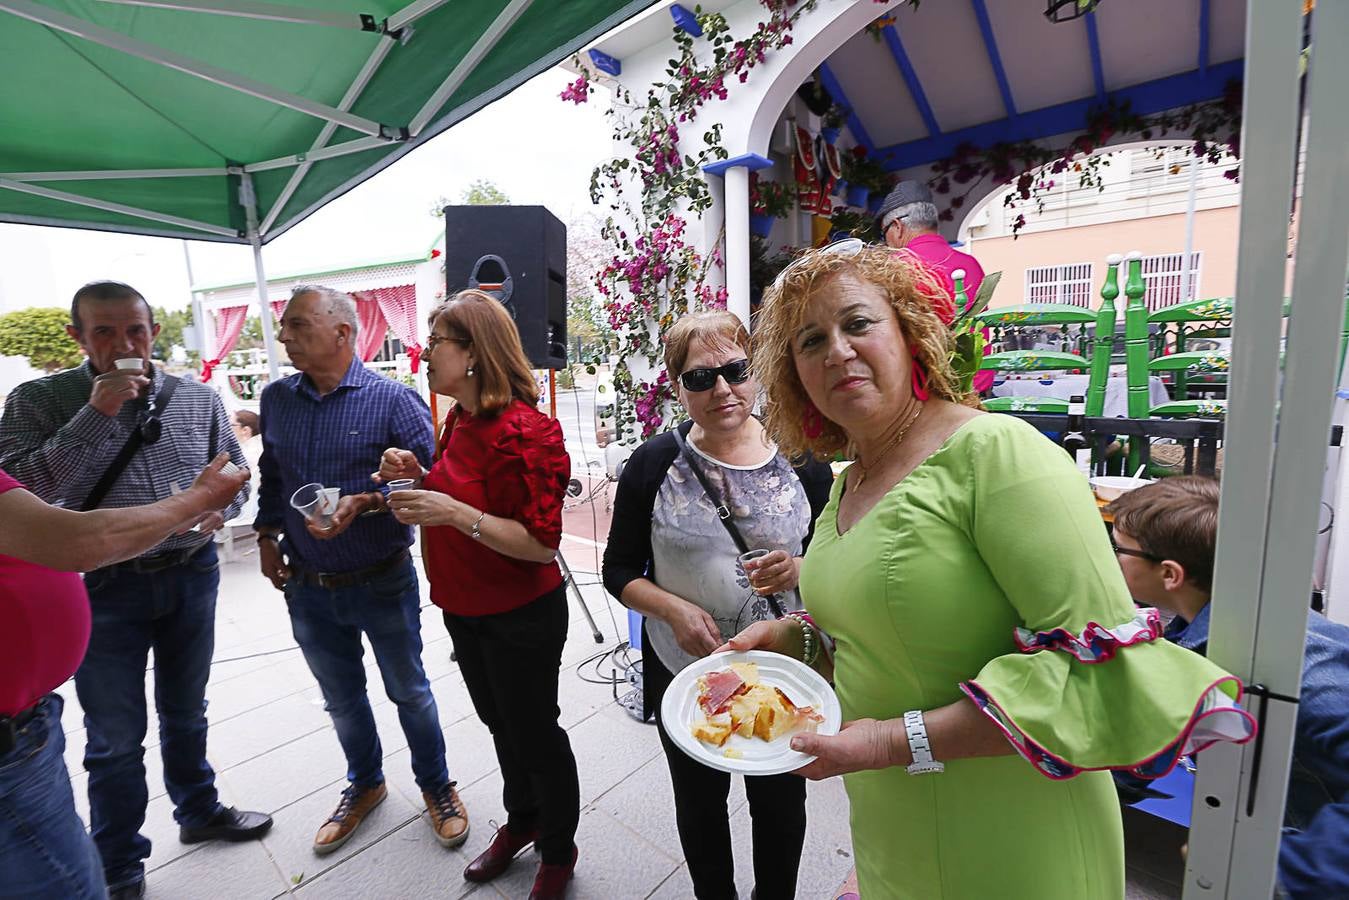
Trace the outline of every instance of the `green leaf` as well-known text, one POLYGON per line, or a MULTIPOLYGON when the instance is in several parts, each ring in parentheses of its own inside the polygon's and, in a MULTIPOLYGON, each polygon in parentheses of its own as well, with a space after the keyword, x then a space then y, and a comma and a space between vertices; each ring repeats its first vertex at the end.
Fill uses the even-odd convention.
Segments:
POLYGON ((983 312, 989 305, 1002 276, 1002 272, 998 271, 985 276, 976 295, 975 299, 968 311, 963 312, 958 315, 955 324, 959 324, 973 319, 983 312))

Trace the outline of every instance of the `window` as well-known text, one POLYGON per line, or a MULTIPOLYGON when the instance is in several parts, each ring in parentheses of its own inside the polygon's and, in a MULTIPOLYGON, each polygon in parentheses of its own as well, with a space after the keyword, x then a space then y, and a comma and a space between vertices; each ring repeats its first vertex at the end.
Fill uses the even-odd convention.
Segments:
POLYGON ((1025 295, 1027 302, 1038 303, 1060 303, 1089 308, 1091 304, 1093 273, 1093 262, 1079 263, 1042 267, 1026 268, 1025 295))
POLYGON ((1183 253, 1178 253, 1142 257, 1142 275, 1147 288, 1143 299, 1150 313, 1200 295, 1199 290, 1201 252, 1196 251, 1191 254, 1190 276, 1192 283, 1187 286, 1183 262, 1183 253))
POLYGON ((1191 170, 1196 159, 1190 147, 1180 147, 1161 150, 1135 150, 1130 160, 1131 172, 1129 195, 1135 198, 1188 190, 1191 170))
POLYGON ((385 339, 375 356, 372 362, 392 362, 396 360, 399 354, 404 352, 403 346, 397 337, 396 338, 391 330, 386 335, 385 339))

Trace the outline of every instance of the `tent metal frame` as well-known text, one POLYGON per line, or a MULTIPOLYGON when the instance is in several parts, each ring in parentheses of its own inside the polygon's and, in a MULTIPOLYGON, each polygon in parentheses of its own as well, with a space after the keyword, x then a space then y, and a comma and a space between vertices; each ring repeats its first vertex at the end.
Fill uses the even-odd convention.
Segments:
POLYGON ((311 8, 294 7, 251 0, 101 0, 101 2, 123 5, 142 6, 179 11, 203 13, 299 24, 305 24, 368 31, 380 31, 379 17, 360 13, 340 12, 311 8))

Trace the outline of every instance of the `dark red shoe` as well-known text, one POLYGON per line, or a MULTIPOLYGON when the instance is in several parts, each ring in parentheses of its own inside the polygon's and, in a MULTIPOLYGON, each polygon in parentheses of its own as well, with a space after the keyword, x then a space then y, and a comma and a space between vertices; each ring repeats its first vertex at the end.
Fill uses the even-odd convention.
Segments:
POLYGON ((505 872, 517 854, 537 838, 537 830, 531 830, 524 835, 517 836, 503 825, 497 829, 489 846, 464 869, 463 876, 468 881, 479 883, 490 881, 505 872))
POLYGON ((578 856, 578 850, 574 846, 571 864, 557 865, 541 863, 533 886, 528 900, 563 900, 566 894, 568 884, 573 876, 578 856))

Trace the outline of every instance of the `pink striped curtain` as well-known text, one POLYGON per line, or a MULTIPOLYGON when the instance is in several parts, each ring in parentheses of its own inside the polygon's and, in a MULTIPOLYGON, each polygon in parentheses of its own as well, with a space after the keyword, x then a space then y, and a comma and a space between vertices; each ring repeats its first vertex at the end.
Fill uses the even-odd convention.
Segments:
POLYGON ((403 345, 410 358, 411 371, 418 372, 422 348, 418 339, 416 292, 414 285, 409 284, 390 288, 384 288, 363 292, 367 296, 373 297, 388 327, 403 345))
POLYGON ((352 295, 356 301, 357 313, 360 327, 357 337, 357 352, 362 362, 368 362, 376 356, 381 348, 388 330, 388 325, 377 302, 370 292, 357 292, 352 295))
POLYGON ((204 383, 210 380, 213 370, 237 344, 248 315, 249 310, 247 306, 221 308, 216 315, 216 354, 214 358, 202 361, 201 381, 204 383))

